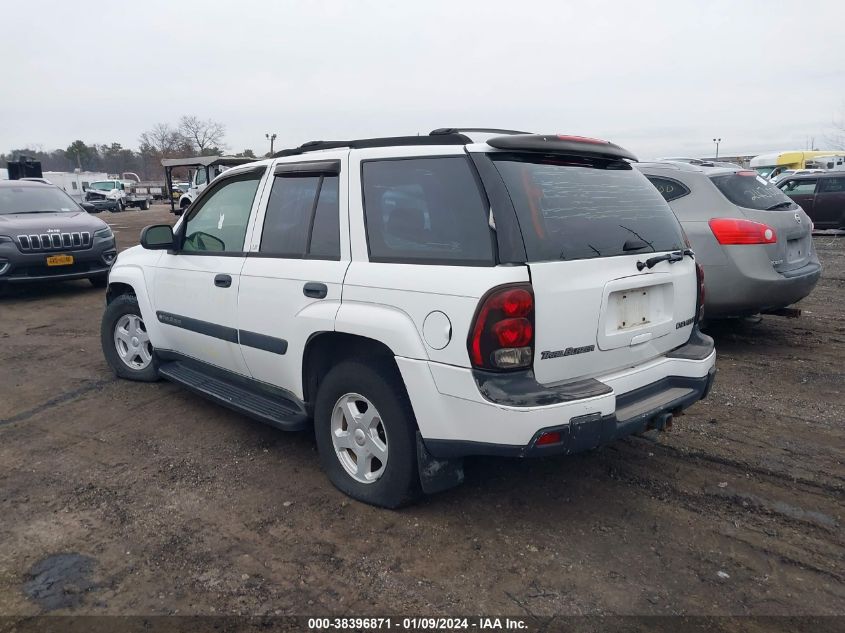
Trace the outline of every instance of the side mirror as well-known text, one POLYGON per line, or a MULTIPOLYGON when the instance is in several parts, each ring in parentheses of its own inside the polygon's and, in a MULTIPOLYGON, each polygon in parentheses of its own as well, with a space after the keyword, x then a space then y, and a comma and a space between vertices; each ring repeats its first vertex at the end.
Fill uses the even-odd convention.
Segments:
POLYGON ((81 202, 80 205, 82 209, 89 213, 95 213, 98 211, 97 207, 89 202, 81 202))
POLYGON ((152 225, 144 228, 141 233, 140 239, 140 243, 143 248, 151 250, 166 250, 174 248, 174 234, 171 225, 152 225))

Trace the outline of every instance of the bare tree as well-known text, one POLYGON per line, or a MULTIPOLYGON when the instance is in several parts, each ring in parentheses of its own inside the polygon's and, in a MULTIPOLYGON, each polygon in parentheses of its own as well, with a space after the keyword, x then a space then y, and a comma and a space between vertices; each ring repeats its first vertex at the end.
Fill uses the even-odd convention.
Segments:
POLYGON ((169 157, 175 154, 180 154, 191 153, 191 149, 185 139, 179 131, 172 128, 166 123, 158 123, 149 130, 142 133, 139 138, 140 150, 143 153, 150 154, 160 158, 169 157))
POLYGON ((213 149, 224 147, 223 143, 223 139, 225 135, 225 126, 221 123, 215 121, 211 119, 206 120, 202 120, 195 116, 182 116, 179 122, 179 130, 184 137, 190 140, 196 151, 202 156, 213 149))
POLYGON ((828 134, 826 139, 829 146, 834 149, 840 149, 845 150, 845 117, 836 121, 834 121, 832 127, 832 132, 828 134))

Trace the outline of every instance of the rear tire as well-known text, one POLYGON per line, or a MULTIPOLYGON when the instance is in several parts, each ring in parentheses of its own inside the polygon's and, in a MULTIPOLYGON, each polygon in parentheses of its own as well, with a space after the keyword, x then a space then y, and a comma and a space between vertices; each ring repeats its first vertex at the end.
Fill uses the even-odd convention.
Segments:
POLYGON ((117 202, 117 212, 121 212, 125 210, 125 206, 124 202, 120 199, 118 199, 117 202))
POLYGON ((315 434, 322 467, 333 484, 348 496, 368 504, 389 508, 397 508, 412 502, 420 496, 420 485, 417 467, 415 418, 403 383, 394 366, 386 362, 367 364, 356 361, 346 361, 332 368, 318 388, 315 410, 315 434), (347 413, 355 405, 363 421, 368 410, 371 414, 370 431, 363 430, 369 423, 349 420, 358 416, 347 413), (373 465, 354 473, 358 461, 373 465), (368 447, 375 447, 376 452, 368 451, 368 447), (372 455, 382 456, 373 461, 372 455))
POLYGON ((150 204, 149 200, 145 200, 141 202, 140 207, 141 210, 149 210, 150 206, 150 204))
POLYGON ((136 296, 131 294, 117 296, 106 308, 101 323, 101 344, 105 358, 115 374, 119 377, 131 380, 146 382, 158 381, 158 364, 154 351, 146 333, 146 327, 143 322, 136 296))

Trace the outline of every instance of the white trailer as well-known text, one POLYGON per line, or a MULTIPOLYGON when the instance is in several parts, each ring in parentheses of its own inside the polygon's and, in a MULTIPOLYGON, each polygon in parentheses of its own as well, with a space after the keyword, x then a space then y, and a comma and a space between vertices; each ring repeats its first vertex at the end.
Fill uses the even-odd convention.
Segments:
POLYGON ((52 184, 62 189, 78 202, 82 202, 85 197, 85 192, 88 188, 90 183, 108 178, 108 174, 101 172, 78 171, 70 172, 45 171, 41 176, 52 184))

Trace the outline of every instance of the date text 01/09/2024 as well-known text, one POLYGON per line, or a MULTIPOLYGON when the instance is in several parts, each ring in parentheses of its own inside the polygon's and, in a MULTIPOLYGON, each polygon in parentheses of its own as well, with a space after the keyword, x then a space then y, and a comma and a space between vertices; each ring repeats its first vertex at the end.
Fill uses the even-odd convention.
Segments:
POLYGON ((346 617, 342 618, 309 618, 308 623, 309 630, 371 630, 398 631, 479 630, 502 631, 509 630, 524 630, 528 627, 524 620, 516 618, 483 617, 473 618, 413 617, 394 618, 383 617, 346 617))

